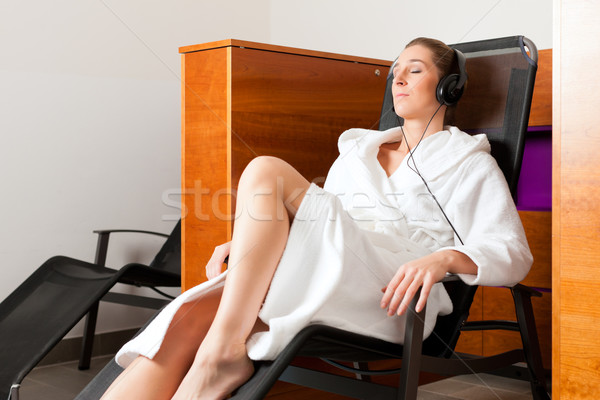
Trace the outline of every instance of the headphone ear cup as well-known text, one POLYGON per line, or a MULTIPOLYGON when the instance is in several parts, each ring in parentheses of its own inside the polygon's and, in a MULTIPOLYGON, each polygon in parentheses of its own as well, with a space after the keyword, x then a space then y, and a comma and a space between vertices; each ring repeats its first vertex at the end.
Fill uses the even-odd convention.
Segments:
POLYGON ((436 97, 439 103, 449 106, 456 104, 459 100, 463 92, 462 88, 455 93, 453 93, 460 79, 460 74, 449 74, 441 79, 436 89, 436 97))

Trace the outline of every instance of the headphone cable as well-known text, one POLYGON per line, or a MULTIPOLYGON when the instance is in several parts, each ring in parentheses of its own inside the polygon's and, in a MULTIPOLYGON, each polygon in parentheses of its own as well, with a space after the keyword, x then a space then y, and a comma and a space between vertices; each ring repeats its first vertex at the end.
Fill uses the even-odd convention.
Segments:
POLYGON ((444 217, 462 245, 464 245, 463 241, 439 202, 436 197, 431 190, 427 182, 421 174, 418 168, 414 159, 413 152, 417 149, 424 137, 431 122, 442 106, 441 102, 440 105, 430 119, 425 128, 419 140, 413 149, 411 149, 404 131, 403 129, 403 125, 400 125, 401 130, 403 137, 408 149, 409 155, 407 162, 407 166, 417 174, 421 179, 427 190, 432 197, 435 202, 442 213, 444 217), (410 165, 411 159, 413 166, 410 165))

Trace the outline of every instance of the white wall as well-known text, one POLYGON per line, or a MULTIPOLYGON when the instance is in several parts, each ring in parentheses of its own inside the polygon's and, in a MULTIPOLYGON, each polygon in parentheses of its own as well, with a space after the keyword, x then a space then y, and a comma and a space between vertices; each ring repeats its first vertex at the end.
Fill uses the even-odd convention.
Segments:
POLYGON ((422 36, 437 38, 447 43, 452 43, 515 35, 525 35, 535 42, 539 49, 552 48, 552 0, 435 0, 417 1, 395 0, 302 0, 271 0, 270 37, 273 43, 290 46, 384 59, 394 59, 412 38, 422 36))
MULTIPOLYGON (((3 0, 0 4, 0 262, 0 302, 49 257, 60 254, 92 261, 96 242, 92 229, 126 227, 170 232, 175 222, 170 219, 178 211, 164 204, 162 196, 180 187, 180 46, 234 37, 268 42, 268 1, 127 1, 35 0, 31 1, 3 0)), ((134 261, 150 261, 162 240, 124 236, 113 239, 108 264, 115 267, 134 261)), ((98 331, 109 331, 142 325, 151 312, 147 310, 102 304, 98 331)), ((70 336, 80 334, 77 328, 70 336)))
MULTIPOLYGON (((180 188, 180 60, 177 48, 186 45, 233 38, 392 60, 410 38, 422 35, 453 42, 525 33, 541 48, 550 48, 552 16, 550 0, 476 0, 411 2, 386 0, 268 0, 170 1, 115 0, 83 1, 79 0, 31 1, 2 0, 0 10, 0 301, 5 297, 50 256, 61 254, 92 261, 96 242, 92 229, 129 227, 170 232, 177 210, 165 203, 165 196, 180 188)), ((148 262, 161 242, 153 238, 139 242, 133 237, 115 238, 108 264, 117 267, 131 261, 148 262)), ((150 315, 149 311, 114 305, 102 305, 98 330, 102 332, 138 326, 150 315)), ((70 336, 81 334, 78 327, 70 336)))

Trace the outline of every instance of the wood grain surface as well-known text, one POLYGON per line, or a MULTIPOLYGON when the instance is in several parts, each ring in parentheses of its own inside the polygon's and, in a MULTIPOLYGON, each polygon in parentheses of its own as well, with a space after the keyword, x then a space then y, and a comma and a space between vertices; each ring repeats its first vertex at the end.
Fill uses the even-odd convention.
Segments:
POLYGON ((337 140, 342 132, 352 127, 377 128, 388 70, 391 62, 310 51, 293 52, 290 48, 252 43, 247 48, 249 42, 224 41, 183 48, 182 119, 184 216, 183 221, 183 278, 184 290, 206 280, 204 267, 216 246, 229 240, 235 220, 235 189, 242 171, 253 158, 262 155, 277 156, 291 164, 310 181, 322 184, 331 165, 338 155, 337 140))
POLYGON ((566 399, 595 399, 600 392, 600 263, 600 223, 600 203, 597 199, 600 194, 600 118, 596 73, 600 60, 600 49, 593 41, 600 33, 600 3, 580 0, 555 0, 553 98, 553 240, 552 244, 553 284, 553 398, 566 399))

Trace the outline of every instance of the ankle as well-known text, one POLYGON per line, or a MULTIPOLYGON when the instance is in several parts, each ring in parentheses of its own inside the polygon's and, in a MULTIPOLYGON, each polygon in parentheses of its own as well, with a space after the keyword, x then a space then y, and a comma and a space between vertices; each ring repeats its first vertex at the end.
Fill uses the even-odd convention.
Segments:
POLYGON ((239 329, 224 327, 213 324, 207 333, 200 346, 206 346, 215 350, 229 351, 233 349, 245 348, 247 337, 243 335, 235 335, 231 333, 239 330, 239 329))
POLYGON ((173 399, 222 399, 249 379, 255 370, 252 361, 248 358, 245 346, 231 345, 219 349, 215 348, 205 349, 198 352, 197 358, 185 377, 173 399))
POLYGON ((217 341, 205 341, 201 345, 197 353, 196 359, 201 363, 211 364, 216 365, 226 363, 237 362, 241 359, 248 358, 247 351, 245 343, 233 343, 219 340, 217 341))

